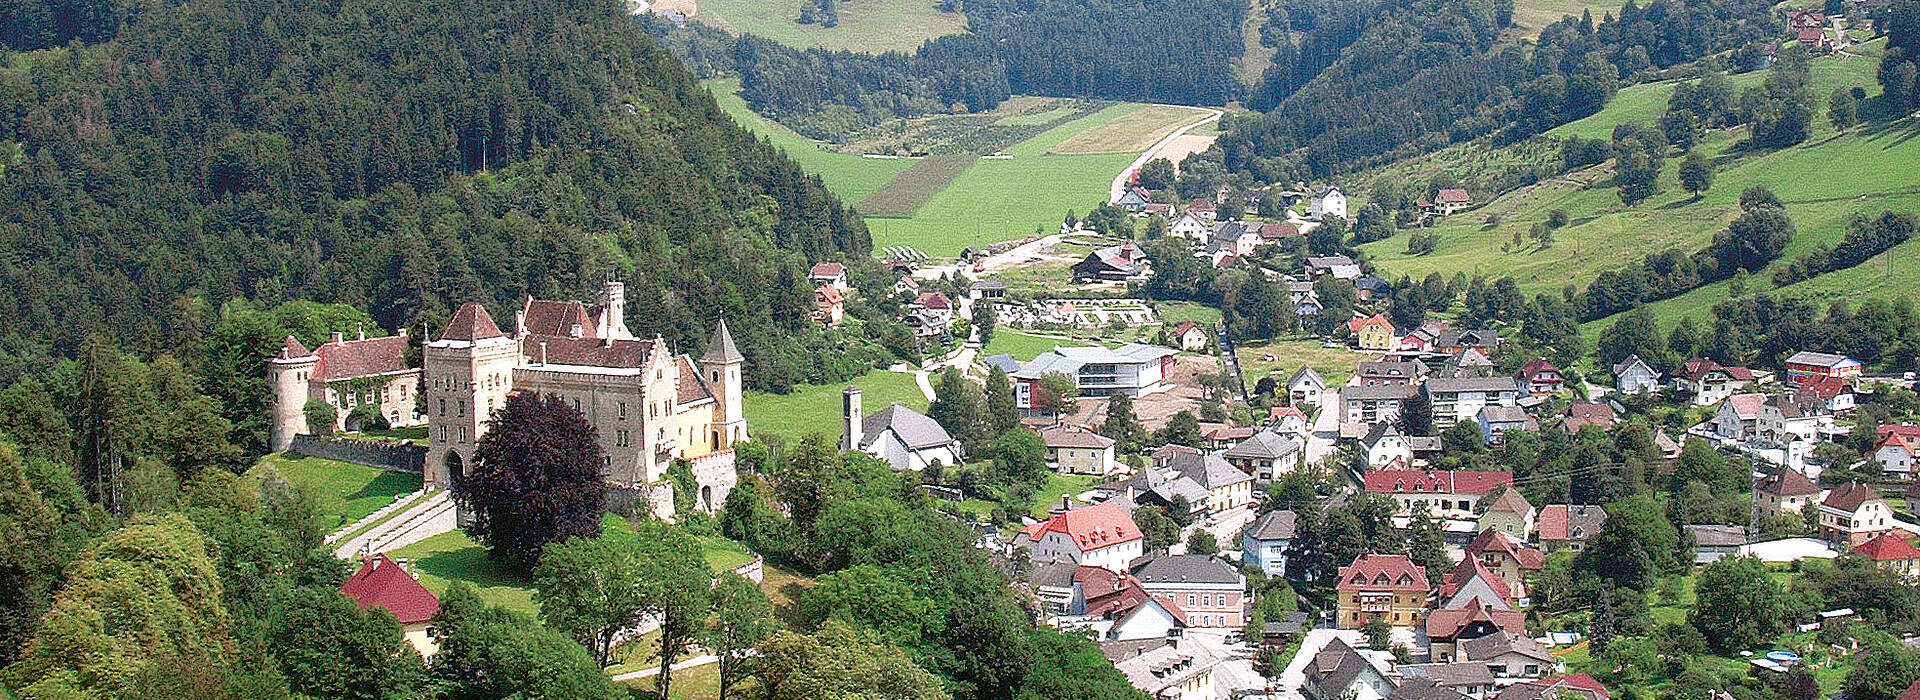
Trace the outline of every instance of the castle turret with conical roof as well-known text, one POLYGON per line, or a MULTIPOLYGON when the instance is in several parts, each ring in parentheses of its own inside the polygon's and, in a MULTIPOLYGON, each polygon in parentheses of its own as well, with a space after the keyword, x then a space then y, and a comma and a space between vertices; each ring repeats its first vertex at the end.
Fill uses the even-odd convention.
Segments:
POLYGON ((722 318, 718 323, 704 354, 699 361, 702 373, 713 387, 717 401, 715 428, 721 434, 714 447, 721 448, 748 439, 742 404, 742 370, 745 359, 738 349, 725 322, 722 318))

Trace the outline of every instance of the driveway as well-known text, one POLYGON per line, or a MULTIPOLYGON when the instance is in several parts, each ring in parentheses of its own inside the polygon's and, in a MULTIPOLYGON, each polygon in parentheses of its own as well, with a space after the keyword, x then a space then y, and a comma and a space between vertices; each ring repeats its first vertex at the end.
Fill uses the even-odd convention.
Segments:
POLYGON ((1339 437, 1340 400, 1338 391, 1323 391, 1320 398, 1320 408, 1305 446, 1307 464, 1315 464, 1334 451, 1339 437))

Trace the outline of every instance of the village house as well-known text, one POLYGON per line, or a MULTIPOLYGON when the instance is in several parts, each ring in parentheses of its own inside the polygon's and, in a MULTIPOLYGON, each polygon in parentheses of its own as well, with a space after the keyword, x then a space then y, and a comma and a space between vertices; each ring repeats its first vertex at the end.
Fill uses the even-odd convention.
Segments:
POLYGON ((897 296, 913 296, 919 293, 920 285, 918 279, 909 275, 905 275, 898 278, 893 287, 893 293, 897 296))
POLYGON ((1490 500, 1485 501, 1485 508, 1478 523, 1478 530, 1498 530, 1519 541, 1530 541, 1535 529, 1536 510, 1517 489, 1507 488, 1490 500))
POLYGON ((1107 476, 1121 472, 1124 468, 1115 456, 1115 441, 1081 426, 1060 424, 1043 427, 1037 431, 1046 447, 1047 461, 1050 467, 1059 473, 1102 476, 1107 476))
POLYGON ((1147 256, 1130 241, 1119 245, 1100 248, 1090 252, 1085 258, 1070 269, 1071 280, 1076 283, 1097 282, 1120 282, 1143 279, 1148 276, 1147 256))
POLYGON ((1212 201, 1204 198, 1194 198, 1187 203, 1185 211, 1209 222, 1216 220, 1217 212, 1215 205, 1212 201))
POLYGON ((1817 403, 1822 411, 1830 413, 1844 413, 1852 411, 1857 404, 1851 381, 1846 379, 1831 377, 1810 378, 1802 383, 1793 393, 1797 399, 1817 403))
POLYGON ((1786 371, 1786 384, 1796 388, 1809 379, 1827 377, 1845 379, 1851 379, 1860 375, 1862 371, 1862 364, 1858 361, 1842 355, 1809 351, 1800 351, 1789 357, 1784 363, 1786 371))
POLYGON ((1748 393, 1729 396, 1721 405, 1712 421, 1715 434, 1724 439, 1742 441, 1756 438, 1758 434, 1757 427, 1757 420, 1762 407, 1768 402, 1765 394, 1748 393))
POLYGON ((1338 627, 1342 629, 1357 629, 1371 619, 1378 618, 1393 626, 1421 625, 1429 596, 1428 580, 1424 569, 1414 564, 1405 555, 1366 553, 1357 557, 1353 563, 1338 570, 1336 590, 1338 598, 1338 627))
POLYGON ((1391 282, 1376 275, 1364 275, 1353 280, 1357 298, 1361 301, 1369 301, 1375 299, 1386 299, 1392 292, 1391 282))
POLYGON ((1192 321, 1185 321, 1174 327, 1166 336, 1166 342, 1181 350, 1194 352, 1203 351, 1208 347, 1209 335, 1206 329, 1192 321))
POLYGON ((1520 386, 1511 376, 1488 377, 1438 377, 1427 380, 1422 389, 1427 395, 1432 407, 1433 424, 1438 428, 1449 427, 1463 420, 1473 419, 1487 406, 1516 406, 1521 392, 1520 386))
POLYGON ((1583 550, 1586 542, 1600 531, 1607 518, 1606 510, 1596 505, 1578 505, 1550 504, 1541 507, 1536 527, 1536 537, 1543 548, 1550 552, 1565 549, 1577 552, 1583 550))
POLYGON ((1457 661, 1457 644, 1500 632, 1526 633, 1525 614, 1503 604, 1495 605, 1476 597, 1460 606, 1437 609, 1428 613, 1425 625, 1430 644, 1429 649, 1433 662, 1449 663, 1457 661))
POLYGON ((1524 364, 1516 375, 1516 379, 1534 396, 1547 396, 1561 391, 1566 381, 1562 371, 1545 358, 1536 357, 1524 364))
POLYGON ((1399 665, 1395 669, 1402 677, 1394 691, 1387 700, 1485 700, 1495 687, 1492 675, 1484 665, 1469 663, 1417 664, 1399 665))
POLYGON ((1440 332, 1434 342, 1434 352, 1450 355, 1458 355, 1470 349, 1477 351, 1485 357, 1491 358, 1497 351, 1502 341, 1497 331, 1485 329, 1469 329, 1457 330, 1449 328, 1440 332))
POLYGON ((1287 222, 1271 222, 1259 224, 1258 233, 1263 245, 1274 245, 1290 239, 1297 239, 1303 235, 1299 225, 1287 222))
POLYGON ((1194 248, 1203 248, 1208 244, 1212 229, 1210 222, 1191 212, 1186 212, 1172 220, 1168 226, 1167 235, 1187 239, 1194 248))
POLYGON ((1496 695, 1494 700, 1610 700, 1610 694, 1598 680, 1587 674, 1571 674, 1526 681, 1507 686, 1496 695))
POLYGON ((1539 678, 1557 671, 1556 662, 1544 645, 1523 633, 1516 633, 1502 630, 1485 636, 1461 642, 1457 647, 1458 658, 1462 661, 1470 661, 1486 665, 1498 683, 1505 680, 1539 678))
POLYGON ((1395 501, 1397 514, 1409 515, 1421 509, 1434 518, 1463 519, 1473 518, 1479 501, 1497 488, 1512 488, 1512 473, 1485 471, 1426 471, 1410 469, 1384 469, 1369 472, 1363 477, 1364 491, 1389 496, 1395 501))
POLYGON ((1284 577, 1287 563, 1287 551, 1296 532, 1296 514, 1290 510, 1275 510, 1262 514, 1243 531, 1240 544, 1243 564, 1257 569, 1269 577, 1284 577))
POLYGON ((1075 571, 1076 584, 1085 603, 1082 615, 1055 623, 1089 628, 1099 641, 1118 641, 1167 639, 1181 637, 1188 626, 1184 612, 1170 602, 1152 596, 1137 579, 1123 571, 1115 572, 1102 567, 1078 566, 1075 571))
POLYGON ((1316 280, 1325 276, 1331 276, 1337 279, 1352 280, 1356 279, 1362 275, 1361 269, 1350 257, 1342 255, 1308 257, 1306 261, 1306 269, 1309 277, 1316 280))
POLYGON ((1365 386, 1392 385, 1408 385, 1415 384, 1429 372, 1425 364, 1417 360, 1411 361, 1388 360, 1362 362, 1358 364, 1355 375, 1358 385, 1365 386))
POLYGON ((1418 395, 1420 388, 1411 386, 1382 385, 1369 387, 1363 386, 1348 387, 1340 391, 1343 408, 1343 422, 1351 424, 1367 424, 1396 421, 1406 402, 1418 395))
POLYGON ((1437 212, 1442 216, 1447 216, 1471 207, 1473 203, 1472 198, 1465 189, 1440 189, 1437 194, 1434 201, 1437 212))
POLYGON ((886 462, 896 471, 922 471, 930 467, 958 466, 963 463, 964 447, 937 422, 912 409, 896 404, 870 415, 862 415, 862 391, 857 387, 849 386, 843 392, 843 450, 864 452, 886 462))
POLYGON ((429 659, 437 653, 438 642, 429 629, 430 623, 439 610, 439 599, 402 567, 383 552, 365 558, 356 572, 340 587, 339 592, 352 599, 363 610, 378 608, 388 611, 400 623, 405 641, 423 657, 429 659))
POLYGON ((1136 398, 1168 389, 1167 379, 1174 367, 1175 349, 1139 343, 1129 343, 1115 349, 1100 347, 1057 347, 1024 364, 1011 376, 1015 381, 1016 405, 1029 417, 1045 412, 1033 401, 1040 389, 1039 383, 1047 374, 1058 373, 1073 379, 1077 397, 1106 397, 1121 393, 1136 398))
POLYGON ((832 286, 823 284, 814 289, 813 308, 811 314, 814 321, 829 327, 836 327, 842 322, 844 315, 844 297, 841 291, 832 286))
POLYGON ((1854 548, 1853 552, 1874 562, 1879 568, 1896 573, 1910 582, 1920 576, 1920 548, 1916 548, 1907 538, 1896 532, 1887 532, 1875 536, 1864 543, 1854 548))
POLYGON ((674 514, 673 485, 666 472, 677 458, 691 461, 698 490, 693 503, 707 513, 718 509, 736 480, 732 445, 749 439, 742 398, 743 358, 723 320, 717 324, 700 359, 674 353, 664 338, 636 339, 625 326, 623 286, 617 282, 604 283, 598 305, 590 307, 576 301, 524 300, 514 336, 501 331, 480 304, 470 301, 457 309, 439 338, 423 345, 425 404, 430 413, 424 485, 443 488, 464 476, 493 413, 515 392, 540 393, 571 403, 595 428, 603 456, 602 472, 610 484, 638 492, 653 512, 665 518, 674 514))
POLYGON ((1537 431, 1539 427, 1533 416, 1517 406, 1487 405, 1482 407, 1475 419, 1479 427, 1483 443, 1490 445, 1499 444, 1507 432, 1514 430, 1537 431))
POLYGON ((1005 299, 1008 287, 1006 283, 1000 280, 992 279, 985 279, 972 282, 969 286, 969 294, 973 300, 990 300, 1005 299))
POLYGON ((1840 548, 1850 549, 1861 545, 1879 534, 1890 532, 1893 528, 1891 511, 1881 496, 1872 488, 1856 481, 1844 484, 1829 491, 1820 503, 1819 537, 1840 548))
POLYGON ((1371 425, 1366 435, 1361 438, 1360 443, 1365 453, 1367 468, 1372 469, 1380 469, 1395 463, 1403 465, 1411 464, 1414 456, 1410 440, 1400 432, 1392 422, 1379 422, 1371 425))
POLYGON ((1658 391, 1661 375, 1635 353, 1612 366, 1612 371, 1615 381, 1615 387, 1620 393, 1629 395, 1647 393, 1658 391))
POLYGON ((1254 476, 1235 468, 1222 454, 1198 454, 1190 452, 1181 452, 1170 456, 1165 467, 1199 484, 1205 491, 1205 506, 1210 513, 1219 514, 1250 506, 1253 499, 1254 476))
POLYGON ((1493 378, 1496 374, 1495 367, 1488 354, 1476 348, 1465 348, 1451 354, 1442 362, 1435 376, 1450 378, 1493 378))
POLYGON ((1425 321, 1416 328, 1402 336, 1399 341, 1399 349, 1426 354, 1436 354, 1436 346, 1440 333, 1444 332, 1450 328, 1450 323, 1443 321, 1425 321))
POLYGON ((1757 379, 1751 369, 1744 367, 1725 367, 1709 359, 1696 357, 1686 361, 1672 379, 1673 388, 1682 393, 1690 395, 1692 404, 1696 406, 1714 405, 1722 400, 1755 384, 1757 379))
POLYGON ((1726 557, 1737 555, 1740 549, 1750 543, 1744 525, 1689 524, 1683 529, 1682 535, 1690 538, 1694 545, 1694 564, 1703 565, 1716 562, 1726 557))
POLYGON ((1525 582, 1528 576, 1540 570, 1544 563, 1544 554, 1495 529, 1482 530, 1464 549, 1464 556, 1477 559, 1509 583, 1514 598, 1521 604, 1525 604, 1530 596, 1525 582))
POLYGON ((1304 682, 1301 691, 1308 700, 1383 700, 1396 689, 1396 683, 1358 651, 1342 639, 1335 638, 1319 650, 1303 668, 1304 682))
POLYGON ((1260 482, 1268 482, 1292 471, 1302 453, 1301 442, 1273 428, 1267 428, 1257 432, 1248 438, 1225 450, 1221 455, 1228 463, 1260 482))
POLYGON ((1831 427, 1831 418, 1818 400, 1797 393, 1769 395, 1755 413, 1755 427, 1758 440, 1785 445, 1797 442, 1812 442, 1817 441, 1824 425, 1831 427))
POLYGON ((1462 559, 1443 577, 1437 590, 1436 609, 1440 610, 1465 608, 1477 604, 1498 609, 1511 609, 1522 605, 1523 599, 1518 590, 1508 584, 1505 579, 1479 557, 1467 556, 1462 559))
POLYGON ((1894 479, 1911 479, 1913 475, 1916 447, 1920 442, 1920 431, 1887 431, 1888 427, 1910 427, 1908 426, 1880 426, 1881 439, 1872 455, 1883 476, 1894 479))
POLYGON ((369 406, 394 427, 416 426, 427 419, 415 410, 422 369, 408 366, 405 356, 409 340, 406 328, 394 336, 367 338, 362 330, 353 340, 335 331, 329 341, 309 350, 291 335, 284 338, 281 349, 267 362, 270 449, 284 451, 296 435, 316 432, 307 422, 304 407, 310 400, 319 400, 336 408, 335 422, 326 432, 361 429, 360 418, 351 414, 359 407, 369 406))
POLYGON ((1291 435, 1303 440, 1309 436, 1311 429, 1307 415, 1299 408, 1290 405, 1270 407, 1265 426, 1283 435, 1291 435))
POLYGON ((831 287, 837 291, 844 292, 849 289, 848 271, 844 264, 836 262, 821 262, 811 266, 808 277, 810 282, 831 287))
POLYGON ((1134 186, 1126 189, 1114 203, 1127 212, 1136 214, 1143 213, 1147 204, 1151 203, 1151 193, 1143 187, 1134 186))
POLYGON ((1783 467, 1756 480, 1752 492, 1752 525, 1757 528, 1764 527, 1766 523, 1783 516, 1800 517, 1805 508, 1818 502, 1822 493, 1820 488, 1799 471, 1783 467))
POLYGON ((1568 405, 1560 425, 1563 431, 1570 435, 1577 435, 1581 429, 1590 426, 1606 431, 1612 431, 1617 421, 1617 415, 1612 405, 1608 403, 1581 401, 1574 401, 1568 405))
POLYGON ((1307 219, 1314 221, 1322 221, 1328 217, 1339 217, 1344 219, 1348 217, 1348 202, 1346 197, 1337 186, 1331 186, 1315 191, 1310 200, 1307 219))
POLYGON ((1245 577, 1231 565, 1215 557, 1203 555, 1162 555, 1148 557, 1145 561, 1133 566, 1131 573, 1155 597, 1172 602, 1184 612, 1189 628, 1238 628, 1244 626, 1244 600, 1245 577))
POLYGON ((1032 548, 1031 560, 1037 561, 1057 556, 1069 558, 1080 565, 1103 568, 1116 573, 1127 574, 1129 563, 1143 555, 1144 538, 1130 516, 1115 504, 1104 503, 1070 509, 1047 520, 1023 527, 1018 539, 1032 548))
POLYGON ((1323 379, 1309 366, 1303 365, 1290 378, 1287 384, 1289 405, 1296 406, 1320 406, 1322 392, 1327 388, 1323 379))
POLYGON ((1103 654, 1136 689, 1157 700, 1214 700, 1218 697, 1212 673, 1219 663, 1219 659, 1202 645, 1192 644, 1182 647, 1178 638, 1161 637, 1127 641, 1104 641, 1099 644, 1103 654))

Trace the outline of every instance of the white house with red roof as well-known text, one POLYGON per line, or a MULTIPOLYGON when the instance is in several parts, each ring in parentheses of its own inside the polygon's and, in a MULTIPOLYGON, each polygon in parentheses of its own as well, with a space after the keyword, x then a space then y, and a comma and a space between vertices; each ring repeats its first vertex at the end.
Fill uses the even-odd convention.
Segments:
POLYGON ((1559 392, 1565 384, 1565 377, 1559 368, 1543 357, 1535 357, 1522 366, 1515 377, 1532 396, 1545 396, 1559 392))
POLYGON ((437 643, 428 632, 429 623, 439 610, 439 599, 400 565, 383 553, 364 559, 360 567, 339 589, 340 593, 353 599, 362 610, 377 608, 388 610, 402 626, 405 639, 424 657, 430 657, 437 652, 437 643))
POLYGON ((1369 493, 1385 495, 1394 499, 1400 515, 1409 515, 1417 509, 1426 511, 1435 518, 1471 519, 1479 501, 1499 487, 1512 487, 1512 472, 1450 471, 1427 471, 1411 469, 1381 469, 1364 475, 1364 488, 1369 493))
POLYGON ((1524 605, 1530 597, 1525 582, 1528 576, 1540 570, 1544 564, 1544 554, 1497 530, 1483 530, 1464 549, 1465 558, 1476 559, 1507 582, 1513 600, 1524 605))
POLYGON ((1743 393, 1729 396, 1721 404, 1712 422, 1715 434, 1722 438, 1732 440, 1751 440, 1757 433, 1757 422, 1760 410, 1767 403, 1767 395, 1758 393, 1743 393))
POLYGON ((821 284, 815 288, 813 306, 811 317, 817 322, 830 327, 838 326, 844 318, 844 297, 841 290, 831 285, 821 284))
POLYGON ((1828 412, 1844 413, 1852 410, 1857 406, 1851 380, 1837 377, 1812 377, 1801 383, 1794 394, 1796 398, 1816 402, 1828 412))
POLYGON ((1885 435, 1877 445, 1873 454, 1883 476, 1899 479, 1908 479, 1912 477, 1914 465, 1917 441, 1913 438, 1899 435, 1885 435))
POLYGON ((1889 532, 1878 535, 1854 548, 1853 552, 1870 560, 1883 569, 1894 572, 1911 581, 1920 575, 1920 548, 1916 548, 1907 537, 1898 532, 1889 532))
POLYGON ((1727 367, 1707 358, 1695 357, 1686 361, 1671 380, 1675 389, 1691 395, 1691 400, 1694 406, 1706 406, 1715 404, 1740 391, 1757 383, 1757 378, 1751 369, 1744 367, 1727 367))
POLYGON ((1083 566, 1096 566, 1120 573, 1128 572, 1130 562, 1144 555, 1144 537, 1128 513, 1117 504, 1109 502, 1070 509, 1047 520, 1024 527, 1016 541, 1032 548, 1032 561, 1040 561, 1055 557, 1065 557, 1083 566))
POLYGON ((1055 621, 1062 626, 1085 626, 1092 630, 1101 641, 1119 641, 1178 637, 1189 625, 1189 614, 1174 601, 1154 595, 1141 580, 1125 572, 1114 572, 1098 566, 1080 566, 1075 570, 1074 579, 1085 607, 1083 615, 1055 621))
POLYGON ((1429 596, 1429 584, 1425 569, 1412 563, 1406 555, 1366 553, 1358 557, 1351 565, 1340 567, 1337 577, 1338 627, 1342 629, 1357 629, 1376 617, 1393 626, 1421 625, 1429 596))
POLYGON ((1456 660, 1456 648, 1459 643, 1500 632, 1524 634, 1526 629, 1524 612, 1491 604, 1475 597, 1462 605, 1434 610, 1428 613, 1424 624, 1430 643, 1429 651, 1434 662, 1444 663, 1456 660))
POLYGON ((1849 548, 1861 546, 1876 536, 1893 530, 1893 514, 1880 494, 1870 487, 1855 481, 1837 487, 1829 491, 1820 503, 1819 524, 1819 536, 1838 547, 1849 548))
POLYGON ((836 262, 821 262, 811 266, 809 273, 809 280, 815 284, 833 287, 837 291, 845 292, 849 287, 847 269, 844 264, 836 262))
POLYGON ((1438 190, 1434 203, 1439 214, 1443 216, 1452 214, 1472 206, 1473 201, 1466 189, 1451 188, 1438 190))
POLYGON ((415 426, 426 419, 415 410, 421 368, 410 367, 404 358, 409 343, 406 328, 393 336, 368 338, 362 329, 353 340, 336 331, 329 341, 309 350, 290 334, 283 341, 282 347, 268 363, 270 449, 277 451, 286 450, 295 435, 311 433, 303 408, 310 400, 318 399, 336 408, 336 423, 329 430, 358 429, 357 418, 350 422, 350 413, 362 406, 373 406, 393 426, 415 426))
POLYGON ((1184 351, 1202 351, 1206 349, 1209 338, 1207 330, 1199 324, 1192 321, 1185 321, 1174 327, 1166 336, 1167 342, 1184 351))
POLYGON ((1266 422, 1267 426, 1281 433, 1305 437, 1310 431, 1310 424, 1305 413, 1299 408, 1290 405, 1271 407, 1266 422))

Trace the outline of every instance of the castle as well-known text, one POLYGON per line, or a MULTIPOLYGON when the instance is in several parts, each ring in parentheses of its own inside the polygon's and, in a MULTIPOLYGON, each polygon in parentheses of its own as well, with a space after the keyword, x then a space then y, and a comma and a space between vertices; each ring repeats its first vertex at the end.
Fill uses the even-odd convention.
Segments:
POLYGON ((352 413, 361 406, 373 406, 395 427, 418 425, 426 419, 415 410, 421 369, 407 366, 405 356, 408 340, 405 328, 396 336, 368 338, 361 332, 351 341, 336 331, 328 342, 309 350, 291 335, 284 339, 282 348, 268 361, 270 449, 278 452, 287 449, 295 435, 312 432, 303 409, 310 400, 319 399, 335 407, 336 423, 332 430, 359 429, 358 420, 352 413))
MULTIPOLYGON (((604 283, 597 304, 527 299, 516 314, 514 334, 503 332, 479 303, 470 301, 458 308, 439 338, 423 345, 422 407, 429 430, 424 479, 426 488, 445 487, 462 477, 492 414, 512 392, 528 391, 561 397, 582 413, 597 430, 606 481, 644 498, 653 512, 670 517, 675 509, 667 470, 676 458, 690 461, 697 486, 695 506, 709 513, 719 508, 735 482, 733 444, 749 439, 742 403, 743 358, 723 320, 719 322, 701 358, 674 353, 662 338, 636 339, 624 322, 624 286, 618 282, 604 283)), ((281 434, 279 411, 275 411, 275 436, 281 434)))

